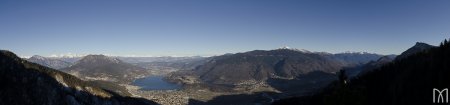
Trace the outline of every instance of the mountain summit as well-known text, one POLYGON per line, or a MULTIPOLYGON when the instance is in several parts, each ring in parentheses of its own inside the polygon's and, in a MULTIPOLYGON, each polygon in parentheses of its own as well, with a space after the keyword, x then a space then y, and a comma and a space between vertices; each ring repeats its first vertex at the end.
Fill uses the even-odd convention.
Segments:
POLYGON ((312 53, 312 52, 305 49, 301 49, 293 48, 286 46, 282 46, 284 47, 281 47, 274 50, 290 50, 297 51, 305 53, 312 53))
MULTIPOLYGON (((211 57, 206 63, 187 73, 177 72, 169 75, 169 79, 178 82, 185 84, 194 84, 198 83, 203 84, 227 86, 234 88, 229 90, 243 90, 241 91, 264 89, 268 88, 271 89, 268 85, 275 83, 281 83, 276 81, 268 83, 269 81, 276 80, 282 81, 287 80, 302 80, 295 83, 305 83, 302 85, 312 85, 312 79, 303 78, 310 74, 319 74, 321 79, 327 79, 323 81, 325 82, 319 81, 314 82, 317 84, 323 84, 334 79, 332 74, 344 66, 340 62, 336 61, 331 58, 314 53, 309 53, 288 49, 279 49, 275 50, 257 50, 241 53, 211 57), (253 87, 247 87, 248 86, 255 86, 253 87)), ((273 87, 282 86, 279 84, 274 84, 273 87)), ((277 90, 285 90, 284 86, 277 90)))
POLYGON ((148 74, 148 72, 143 68, 127 63, 124 62, 117 58, 114 58, 103 55, 87 55, 73 65, 67 68, 61 69, 64 71, 69 72, 69 73, 85 79, 94 80, 104 80, 114 82, 124 83, 128 83, 130 82, 136 78, 142 77, 148 74))
POLYGON ((123 62, 117 58, 108 57, 104 55, 88 55, 84 57, 80 60, 76 62, 75 61, 75 65, 90 65, 95 66, 91 64, 96 64, 96 66, 101 66, 107 64, 105 65, 110 64, 114 64, 125 63, 123 62))
POLYGON ((431 45, 430 45, 426 43, 419 42, 415 42, 417 43, 412 47, 403 52, 398 56, 397 55, 396 60, 399 60, 411 55, 415 54, 415 53, 430 49, 436 47, 431 45))
POLYGON ((61 61, 63 60, 49 58, 37 55, 35 55, 26 60, 28 61, 39 64, 45 66, 55 69, 59 69, 64 68, 70 66, 70 63, 69 62, 61 61))

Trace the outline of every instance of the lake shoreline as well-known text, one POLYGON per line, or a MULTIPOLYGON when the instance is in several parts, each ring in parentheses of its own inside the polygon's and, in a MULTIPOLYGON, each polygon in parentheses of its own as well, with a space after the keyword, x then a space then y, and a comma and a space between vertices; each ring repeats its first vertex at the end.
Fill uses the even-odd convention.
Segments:
POLYGON ((149 76, 137 79, 133 81, 130 85, 132 85, 140 87, 139 91, 140 90, 148 91, 161 90, 178 90, 182 89, 182 85, 181 85, 174 83, 169 82, 164 80, 164 76, 156 75, 153 75, 149 76))

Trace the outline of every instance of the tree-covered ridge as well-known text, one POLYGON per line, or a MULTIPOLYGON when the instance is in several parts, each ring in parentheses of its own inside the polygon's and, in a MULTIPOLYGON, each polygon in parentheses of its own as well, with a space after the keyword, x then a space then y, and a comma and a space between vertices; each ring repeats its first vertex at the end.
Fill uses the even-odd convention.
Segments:
POLYGON ((432 94, 433 88, 441 89, 450 87, 450 43, 446 40, 441 43, 439 47, 433 48, 416 53, 384 65, 361 76, 350 80, 345 80, 341 79, 340 81, 349 81, 348 83, 342 82, 336 82, 327 87, 321 92, 311 96, 296 97, 282 100, 276 102, 273 104, 300 104, 323 105, 422 105, 433 104, 433 98, 432 94))

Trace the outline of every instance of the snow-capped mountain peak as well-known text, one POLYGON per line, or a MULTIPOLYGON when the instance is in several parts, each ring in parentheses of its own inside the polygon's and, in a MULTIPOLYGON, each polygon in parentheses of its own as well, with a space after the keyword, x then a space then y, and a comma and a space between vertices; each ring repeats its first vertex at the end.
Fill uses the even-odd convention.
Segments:
POLYGON ((301 52, 306 53, 313 53, 311 51, 304 49, 302 49, 292 48, 288 46, 284 46, 277 49, 278 50, 292 50, 301 52))
POLYGON ((60 58, 71 58, 82 57, 87 55, 89 54, 77 54, 71 53, 67 53, 65 54, 54 54, 49 56, 49 57, 60 58))

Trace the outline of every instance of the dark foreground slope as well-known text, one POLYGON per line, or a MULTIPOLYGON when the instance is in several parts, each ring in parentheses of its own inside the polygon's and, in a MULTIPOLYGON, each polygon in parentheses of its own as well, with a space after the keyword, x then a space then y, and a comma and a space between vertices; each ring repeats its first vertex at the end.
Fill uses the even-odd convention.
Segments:
POLYGON ((350 81, 350 83, 346 84, 341 80, 329 86, 320 93, 311 96, 297 97, 277 101, 273 104, 280 105, 290 104, 317 105, 428 105, 433 104, 433 89, 435 88, 439 89, 450 88, 450 43, 444 40, 444 44, 436 48, 433 48, 407 56, 406 57, 392 62, 378 68, 350 81))
POLYGON ((46 67, 21 59, 11 52, 3 50, 0 50, 0 83, 3 83, 0 86, 0 104, 3 105, 142 105, 155 104, 154 102, 143 99, 124 97, 108 91, 81 80, 71 75, 46 67))

